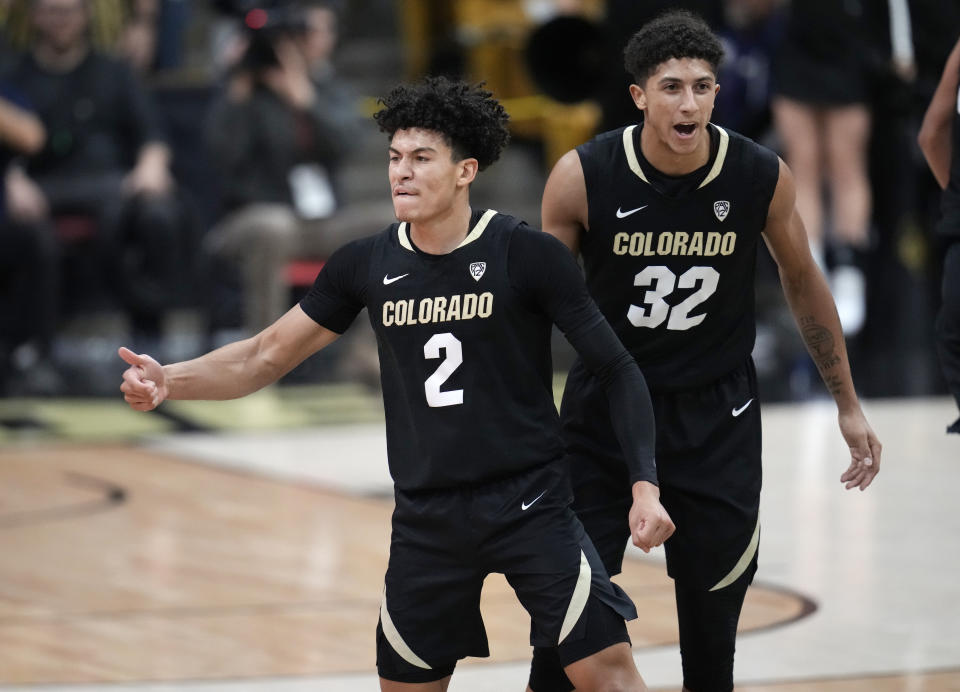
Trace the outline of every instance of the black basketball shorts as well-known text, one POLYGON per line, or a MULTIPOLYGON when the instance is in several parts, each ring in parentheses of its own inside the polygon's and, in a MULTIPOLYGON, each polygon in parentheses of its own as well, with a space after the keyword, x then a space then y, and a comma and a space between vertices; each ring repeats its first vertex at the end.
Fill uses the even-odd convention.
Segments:
MULTIPOLYGON (((461 657, 489 655, 487 638, 479 607, 483 579, 492 572, 503 573, 531 618, 530 644, 553 647, 585 638, 587 603, 594 598, 614 609, 624 620, 636 618, 636 611, 626 594, 612 584, 581 524, 569 506, 569 484, 563 463, 551 463, 509 478, 472 487, 416 492, 396 491, 390 552, 377 637, 377 664, 380 677, 399 682, 427 682, 448 676, 461 657)), ((584 657, 606 647, 605 643, 594 650, 578 647, 584 657)))
MULTIPOLYGON (((761 455, 761 422, 755 370, 751 359, 740 367, 706 386, 686 390, 652 393, 656 422, 656 449, 660 499, 676 525, 676 531, 664 544, 669 575, 687 587, 719 590, 745 574, 750 580, 755 572, 759 537, 759 503, 762 478, 761 455)), ((571 371, 561 408, 575 499, 573 505, 612 577, 621 571, 624 548, 629 537, 628 514, 631 501, 625 464, 610 422, 609 406, 603 389, 587 372, 571 371)))

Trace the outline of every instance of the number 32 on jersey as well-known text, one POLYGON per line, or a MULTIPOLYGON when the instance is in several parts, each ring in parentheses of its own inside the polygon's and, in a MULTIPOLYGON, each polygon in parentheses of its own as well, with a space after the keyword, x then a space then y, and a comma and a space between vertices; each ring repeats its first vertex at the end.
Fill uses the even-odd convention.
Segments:
POLYGON ((665 322, 668 330, 687 330, 701 323, 705 319, 706 314, 690 316, 691 311, 706 300, 716 291, 719 280, 719 274, 714 268, 706 266, 693 266, 677 277, 667 266, 648 266, 634 276, 634 287, 649 287, 644 296, 644 306, 630 305, 626 317, 635 327, 657 328, 665 322), (673 306, 663 300, 677 289, 692 289, 698 288, 684 300, 673 306))

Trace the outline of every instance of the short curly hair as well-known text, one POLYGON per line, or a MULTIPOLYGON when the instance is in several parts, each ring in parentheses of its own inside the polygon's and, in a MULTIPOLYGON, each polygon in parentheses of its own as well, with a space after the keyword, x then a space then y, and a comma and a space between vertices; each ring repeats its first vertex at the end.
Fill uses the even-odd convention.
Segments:
POLYGON ((673 58, 680 59, 688 58, 701 59, 709 63, 715 75, 724 54, 722 44, 706 22, 700 17, 686 10, 673 10, 660 15, 643 26, 631 38, 624 49, 624 66, 640 87, 656 72, 659 65, 673 58))
POLYGON ((381 131, 387 133, 391 139, 398 130, 416 128, 437 132, 443 137, 457 159, 476 158, 480 171, 494 163, 509 140, 508 122, 509 117, 502 105, 494 98, 492 93, 483 89, 483 84, 472 85, 442 77, 428 77, 419 83, 398 85, 378 101, 384 107, 373 115, 381 131))

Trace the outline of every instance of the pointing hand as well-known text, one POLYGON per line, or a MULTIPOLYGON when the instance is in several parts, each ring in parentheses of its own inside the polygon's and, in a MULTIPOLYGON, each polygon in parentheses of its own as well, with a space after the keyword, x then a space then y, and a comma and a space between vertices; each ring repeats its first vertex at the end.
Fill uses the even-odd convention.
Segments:
POLYGON ((167 397, 168 393, 163 368, 158 362, 148 355, 144 354, 137 354, 125 347, 120 347, 118 351, 119 356, 130 366, 123 372, 123 382, 120 388, 124 394, 124 398, 133 410, 146 411, 154 409, 167 397))

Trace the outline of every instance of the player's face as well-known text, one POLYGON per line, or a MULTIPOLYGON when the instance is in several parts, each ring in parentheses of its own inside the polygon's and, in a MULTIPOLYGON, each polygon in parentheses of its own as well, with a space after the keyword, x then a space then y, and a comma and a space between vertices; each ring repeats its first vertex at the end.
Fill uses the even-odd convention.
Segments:
POLYGON ((399 130, 393 136, 389 150, 389 177, 395 214, 399 220, 414 223, 421 223, 442 218, 453 210, 457 202, 457 194, 462 193, 472 179, 469 165, 464 165, 474 159, 455 160, 452 149, 445 141, 442 135, 433 131, 415 128, 399 130))
POLYGON ((701 59, 684 58, 680 59, 672 58, 660 65, 655 73, 651 75, 643 86, 631 85, 631 93, 638 108, 644 111, 644 129, 651 128, 660 142, 676 155, 693 154, 708 137, 706 126, 710 119, 719 86, 709 63, 701 59))

